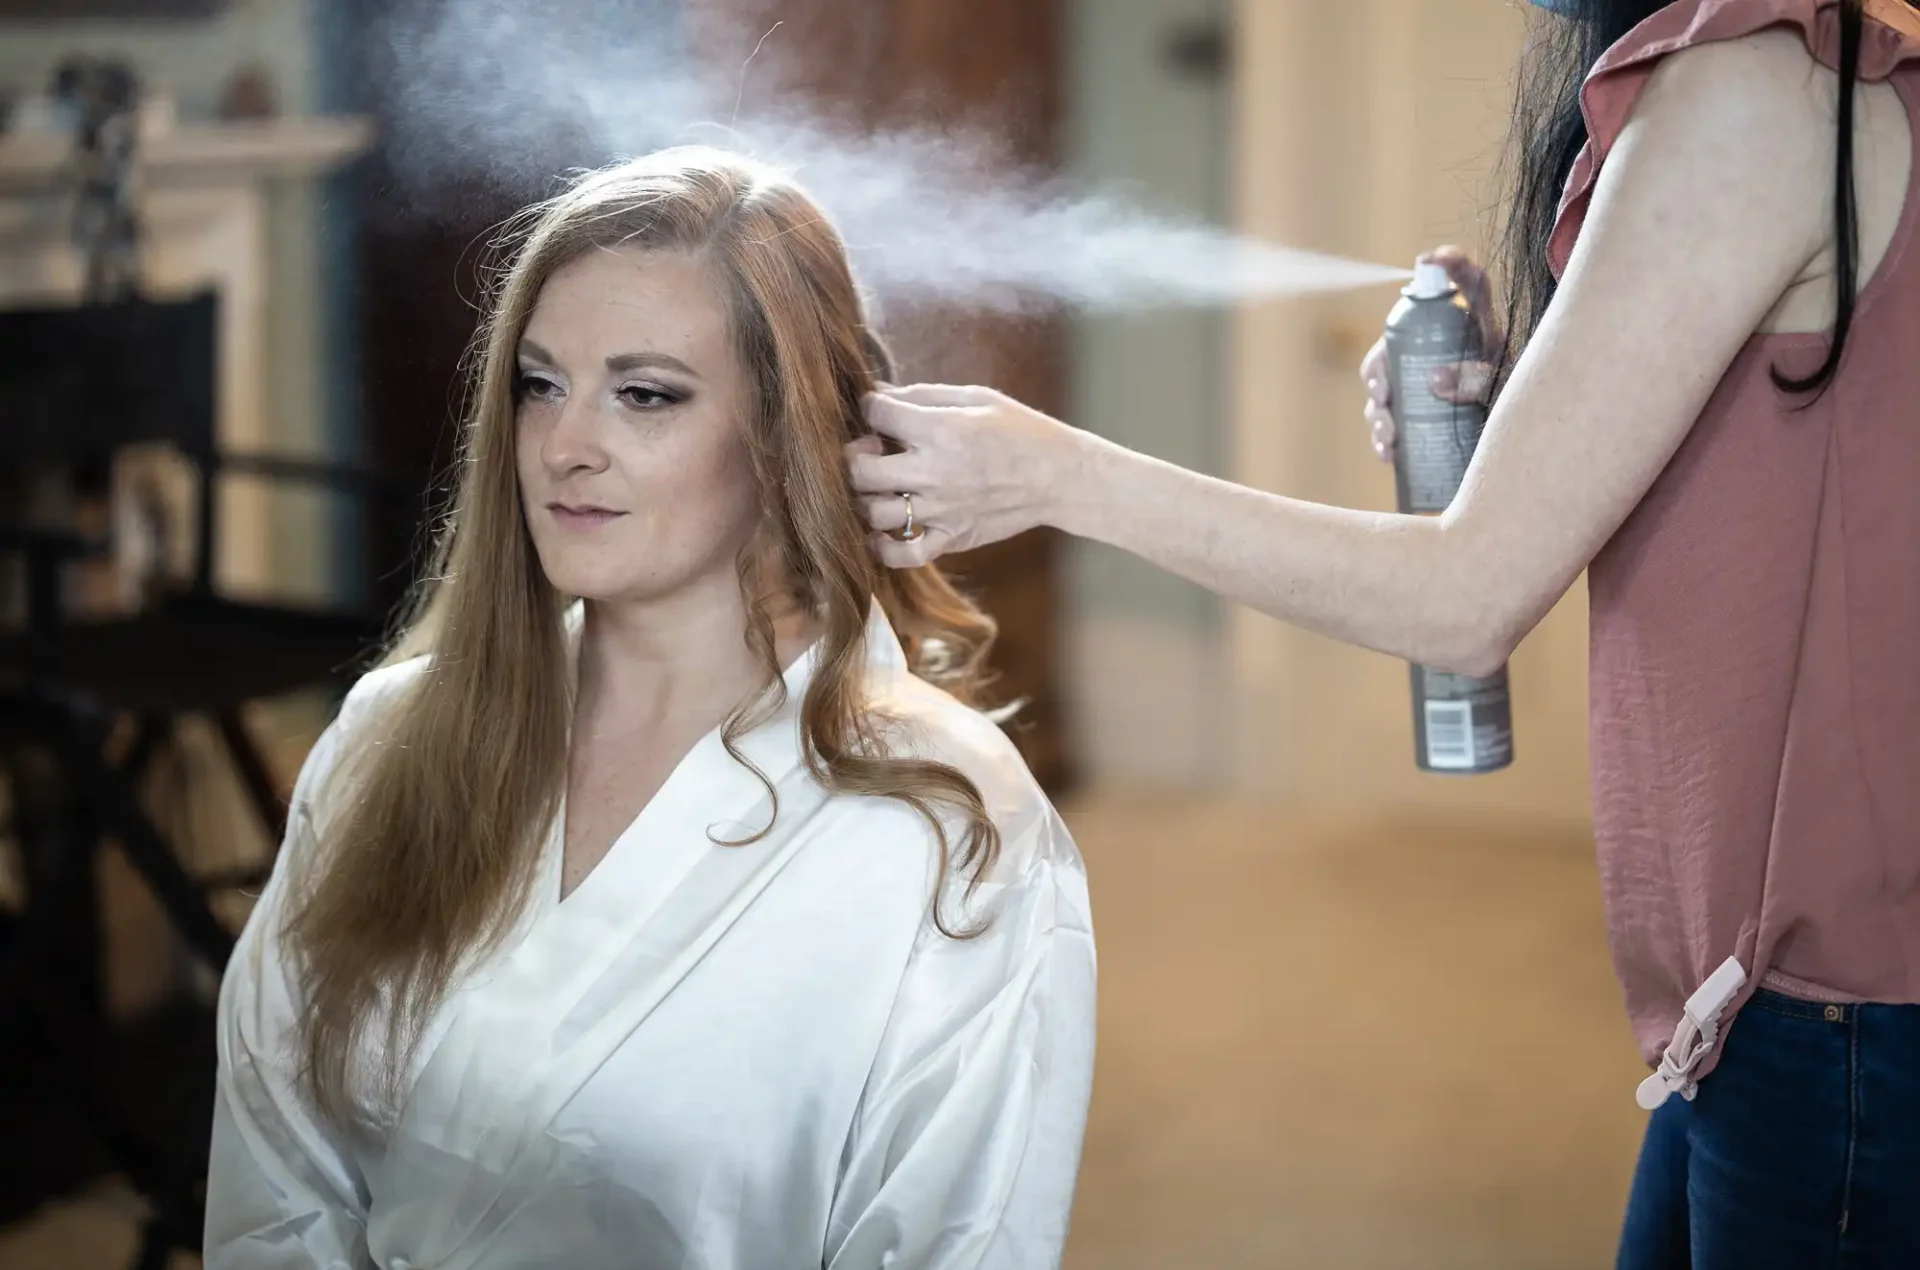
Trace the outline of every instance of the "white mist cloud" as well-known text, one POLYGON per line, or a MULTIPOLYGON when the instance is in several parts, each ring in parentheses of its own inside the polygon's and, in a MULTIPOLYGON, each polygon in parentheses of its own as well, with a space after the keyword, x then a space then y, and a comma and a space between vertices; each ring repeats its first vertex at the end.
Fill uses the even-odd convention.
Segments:
POLYGON ((1346 290, 1404 279, 1406 270, 1288 249, 1150 213, 1114 195, 1073 189, 1059 179, 1019 169, 982 131, 912 129, 861 135, 783 95, 772 105, 754 103, 756 80, 779 84, 780 34, 776 29, 746 65, 718 74, 688 56, 674 10, 660 0, 537 5, 518 0, 448 0, 404 7, 384 32, 392 64, 395 167, 414 208, 429 212, 476 180, 530 198, 549 192, 564 170, 689 142, 723 146, 789 171, 830 214, 847 242, 859 279, 882 301, 1016 312, 1066 305, 1096 311, 1225 304, 1252 299, 1346 290))

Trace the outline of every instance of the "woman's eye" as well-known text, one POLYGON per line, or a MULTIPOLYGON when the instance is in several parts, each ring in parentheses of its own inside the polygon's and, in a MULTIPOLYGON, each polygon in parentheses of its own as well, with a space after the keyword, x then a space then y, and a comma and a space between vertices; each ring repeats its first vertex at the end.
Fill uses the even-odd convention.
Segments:
POLYGON ((558 383, 547 376, 521 373, 517 379, 518 395, 524 399, 539 401, 551 400, 559 395, 560 389, 558 383))
POLYGON ((644 385, 629 385, 620 389, 617 394, 622 401, 634 409, 643 410, 654 410, 677 404, 681 399, 678 395, 660 388, 644 385))

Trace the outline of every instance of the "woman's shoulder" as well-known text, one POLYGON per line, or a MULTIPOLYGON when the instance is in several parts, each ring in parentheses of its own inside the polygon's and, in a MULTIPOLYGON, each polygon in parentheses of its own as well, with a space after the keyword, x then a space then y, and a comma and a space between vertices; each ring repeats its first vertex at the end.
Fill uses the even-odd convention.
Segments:
POLYGON ((1085 981, 1091 991, 1093 931, 1086 867, 1068 828, 997 718, 916 677, 901 673, 875 694, 872 704, 886 719, 884 731, 894 754, 946 763, 962 773, 978 787, 1000 840, 994 862, 978 877, 955 855, 933 901, 943 922, 923 921, 916 939, 909 980, 940 985, 933 994, 956 1019, 970 1016, 969 1001, 990 997, 1022 976, 1022 968, 1055 952, 1086 968, 1085 981), (970 938, 953 940, 953 931, 970 931, 970 938))
POLYGON ((333 719, 324 729, 309 752, 296 783, 291 810, 296 818, 311 814, 313 802, 324 795, 346 756, 360 751, 376 740, 368 731, 379 726, 377 720, 398 701, 425 670, 427 659, 423 656, 376 667, 362 674, 345 695, 333 719))
MULTIPOLYGON (((1592 138, 1604 153, 1630 116, 1664 104, 1691 119, 1746 102, 1757 111, 1775 110, 1771 124, 1796 114, 1820 115, 1811 135, 1828 138, 1836 77, 1807 74, 1815 64, 1836 71, 1844 57, 1839 5, 1828 0, 1679 0, 1657 12, 1606 50, 1589 74, 1581 96, 1592 138)), ((1901 0, 1866 0, 1857 67, 1860 80, 1870 85, 1884 80, 1903 64, 1920 59, 1920 12, 1901 0)))
POLYGON ((1056 863, 1080 869, 1079 859, 1063 823, 1024 759, 996 717, 962 702, 938 687, 907 673, 892 675, 871 690, 870 704, 883 719, 882 731, 893 754, 944 763, 965 775, 978 789, 1002 841, 1001 855, 986 881, 1012 883, 1056 863))
MULTIPOLYGON (((1775 42, 1836 68, 1842 56, 1841 6, 1832 0, 1675 0, 1647 18, 1608 49, 1594 68, 1593 77, 1601 79, 1681 51, 1750 41, 1775 42)), ((1863 80, 1880 80, 1902 63, 1920 55, 1920 12, 1904 0, 1864 0, 1859 70, 1863 80)))
MULTIPOLYGON (((1635 148, 1645 158, 1633 180, 1644 188, 1655 178, 1680 199, 1714 196, 1754 178, 1790 193, 1796 224, 1804 220, 1812 251, 1830 223, 1827 196, 1830 178, 1802 180, 1802 172, 1829 169, 1837 75, 1817 73, 1839 64, 1838 6, 1818 0, 1677 0, 1658 11, 1603 53, 1587 77, 1580 97, 1589 136, 1568 177, 1547 252, 1557 274, 1565 269, 1585 223, 1603 168, 1612 168, 1611 155, 1632 122, 1647 143, 1635 148)), ((1859 66, 1861 81, 1873 86, 1903 63, 1920 57, 1920 21, 1902 0, 1869 0, 1859 66)))
POLYGON ((361 721, 398 701, 426 672, 429 658, 424 655, 380 665, 363 673, 355 682, 342 702, 339 719, 350 725, 361 721))
POLYGON ((885 734, 895 754, 947 763, 973 779, 992 807, 998 802, 1017 807, 1047 801, 1019 750, 995 715, 963 702, 946 691, 909 673, 890 675, 870 692, 870 704, 886 721, 885 734))
POLYGON ((1796 147, 1812 159, 1825 159, 1831 140, 1835 76, 1820 74, 1818 54, 1794 27, 1776 24, 1702 43, 1684 45, 1646 65, 1646 81, 1618 119, 1602 125, 1601 135, 1617 137, 1629 119, 1640 119, 1665 132, 1705 133, 1762 143, 1741 147, 1752 154, 1778 156, 1784 148, 1796 147))

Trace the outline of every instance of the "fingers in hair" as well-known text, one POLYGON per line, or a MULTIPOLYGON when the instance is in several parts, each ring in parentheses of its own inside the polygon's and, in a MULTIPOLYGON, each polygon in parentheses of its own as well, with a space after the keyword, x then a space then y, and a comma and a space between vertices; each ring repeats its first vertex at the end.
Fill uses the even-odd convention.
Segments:
POLYGON ((924 460, 912 451, 893 455, 861 453, 850 456, 847 463, 849 481, 856 492, 867 494, 896 494, 901 491, 911 491, 926 484, 927 475, 924 460))

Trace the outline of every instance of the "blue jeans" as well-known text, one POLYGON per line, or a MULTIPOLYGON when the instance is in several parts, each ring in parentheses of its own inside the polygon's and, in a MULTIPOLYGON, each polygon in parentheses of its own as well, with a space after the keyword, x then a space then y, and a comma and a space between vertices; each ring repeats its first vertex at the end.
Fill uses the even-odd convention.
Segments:
POLYGON ((1920 1005, 1831 1006, 1761 992, 1742 1010, 1726 1035, 1721 1063, 1700 1085, 1693 1103, 1674 1097, 1652 1115, 1631 1193, 1617 1265, 1620 1270, 1908 1270, 1920 1267, 1920 1005))

